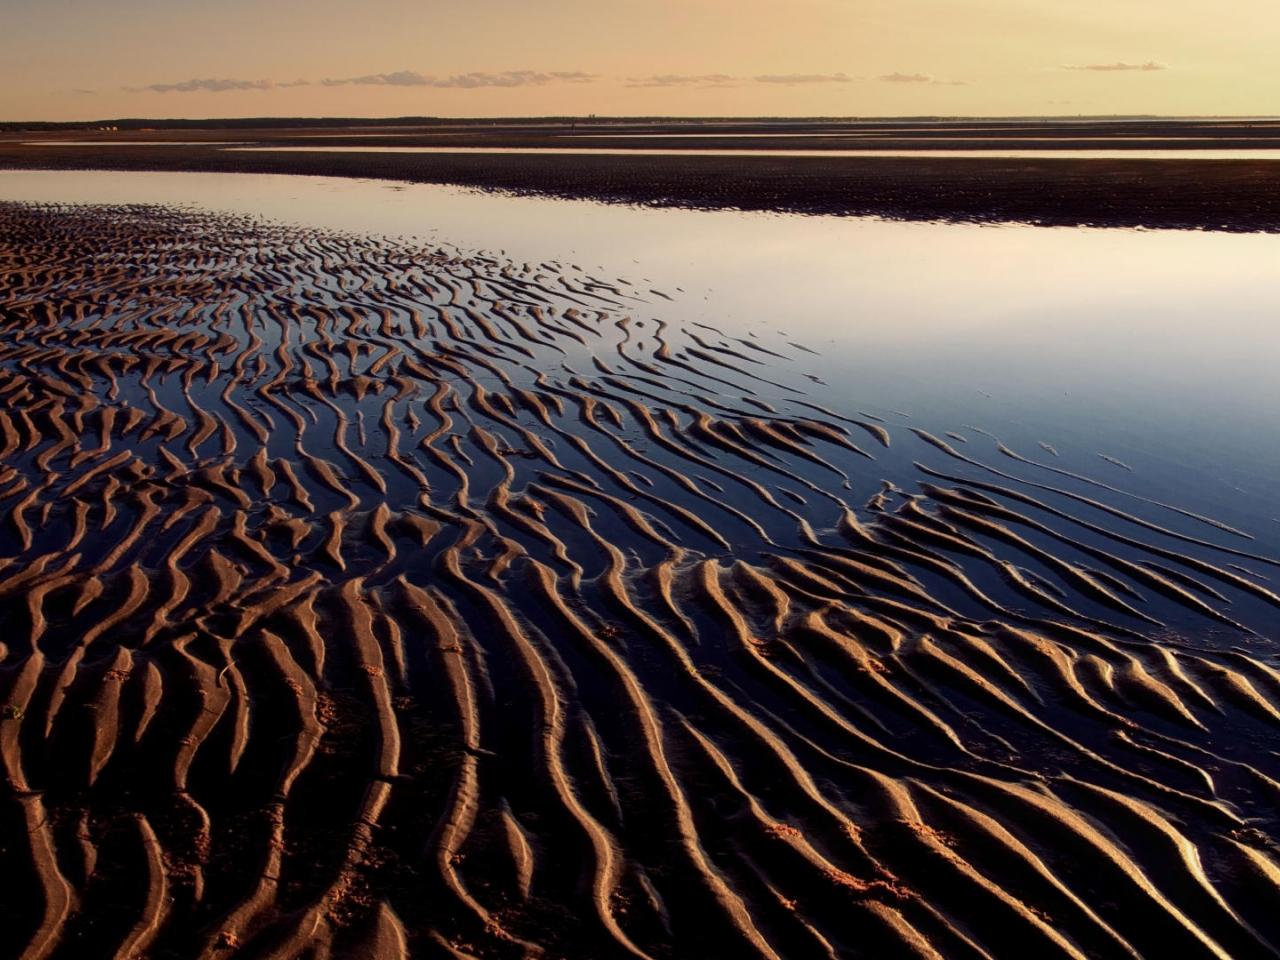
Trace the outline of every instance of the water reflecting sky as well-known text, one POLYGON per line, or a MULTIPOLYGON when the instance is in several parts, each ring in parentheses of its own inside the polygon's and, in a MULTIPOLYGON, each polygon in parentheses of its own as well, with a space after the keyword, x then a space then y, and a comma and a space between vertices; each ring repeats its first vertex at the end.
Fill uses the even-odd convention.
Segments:
POLYGON ((647 296, 632 312, 707 323, 779 348, 789 339, 817 353, 779 349, 795 358, 777 367, 821 403, 935 431, 988 431, 1030 456, 1046 441, 1062 454, 1054 463, 1216 514, 1253 532, 1268 550, 1280 551, 1280 508, 1274 506, 1280 472, 1280 237, 1199 232, 924 224, 850 218, 655 209, 482 193, 451 187, 323 178, 224 174, 0 171, 0 199, 78 202, 164 202, 248 213, 319 227, 418 237, 531 262, 557 260, 673 297, 647 296), (1101 460, 1099 454, 1114 456, 1133 468, 1131 474, 1101 460))
POLYGON ((234 146, 224 148, 233 152, 383 153, 516 154, 561 154, 582 155, 714 157, 734 156, 836 158, 840 157, 921 158, 1164 160, 1280 160, 1280 148, 1267 148, 1089 149, 1026 149, 994 147, 985 149, 792 149, 706 148, 676 150, 662 148, 559 147, 399 146, 234 146))

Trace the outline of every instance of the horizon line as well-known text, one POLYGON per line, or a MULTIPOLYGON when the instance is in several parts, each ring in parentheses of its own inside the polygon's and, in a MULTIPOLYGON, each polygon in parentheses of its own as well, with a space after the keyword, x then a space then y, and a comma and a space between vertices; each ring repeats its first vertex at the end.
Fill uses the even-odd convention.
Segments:
POLYGON ((138 116, 57 120, 24 119, 18 120, 0 119, 0 127, 131 124, 281 122, 366 123, 384 124, 396 122, 467 123, 581 121, 598 123, 656 121, 771 121, 775 122, 896 121, 1112 119, 1153 120, 1280 120, 1280 114, 1169 114, 1149 113, 933 114, 766 115, 751 114, 596 114, 500 115, 484 116, 410 115, 388 116, 288 115, 181 117, 144 117, 138 116))

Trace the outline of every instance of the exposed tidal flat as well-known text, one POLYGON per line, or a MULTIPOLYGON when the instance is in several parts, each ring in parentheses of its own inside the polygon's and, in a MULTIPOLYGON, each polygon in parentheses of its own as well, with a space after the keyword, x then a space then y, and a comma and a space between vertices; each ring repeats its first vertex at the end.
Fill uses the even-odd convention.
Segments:
POLYGON ((898 220, 1112 226, 1280 232, 1280 192, 1274 164, 1280 153, 1280 122, 1273 118, 1080 118, 839 120, 821 119, 443 120, 413 117, 390 121, 280 119, 187 121, 121 121, 108 133, 73 124, 62 130, 11 125, 0 143, 0 168, 233 172, 319 175, 461 185, 516 193, 671 207, 759 210, 884 217, 898 220))
POLYGON ((1280 594, 1274 237, 1212 233, 981 226, 614 207, 383 182, 239 175, 0 173, 0 748, 4 774, 0 952, 22 956, 653 956, 1273 956, 1276 950, 1280 594))

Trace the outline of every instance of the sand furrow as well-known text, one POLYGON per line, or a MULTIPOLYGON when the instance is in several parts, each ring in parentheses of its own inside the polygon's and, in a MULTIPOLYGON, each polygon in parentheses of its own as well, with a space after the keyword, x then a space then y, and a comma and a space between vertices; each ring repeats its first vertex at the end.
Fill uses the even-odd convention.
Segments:
MULTIPOLYGON (((9 956, 841 956, 1002 957, 1272 956, 1280 942, 1275 806, 1280 800, 1280 669, 1276 668, 1271 538, 1147 492, 1140 468, 1113 483, 995 446, 1011 469, 985 464, 976 427, 895 434, 900 421, 845 409, 792 361, 808 350, 784 338, 696 321, 680 294, 553 260, 525 263, 413 239, 343 234, 183 209, 0 204, 0 751, 6 790, 0 870, 16 879, 0 908, 0 953, 9 956), (969 476, 913 462, 916 446, 969 476)), ((1140 462, 1114 448, 1100 471, 1140 462)))

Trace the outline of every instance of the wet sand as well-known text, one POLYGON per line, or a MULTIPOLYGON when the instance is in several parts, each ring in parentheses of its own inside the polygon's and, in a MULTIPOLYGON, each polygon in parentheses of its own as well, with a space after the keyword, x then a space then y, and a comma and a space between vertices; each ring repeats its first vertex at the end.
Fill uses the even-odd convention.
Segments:
POLYGON ((1280 675, 1273 658, 1280 564, 1245 531, 1179 505, 1146 499, 1120 459, 1100 460, 1098 477, 1064 474, 1050 449, 980 448, 962 423, 944 437, 816 403, 803 388, 804 345, 788 357, 705 325, 687 329, 663 319, 664 292, 562 263, 531 263, 169 208, 6 205, 0 205, 0 753, 3 765, 0 954, 27 957, 395 957, 1274 956, 1277 943, 1280 675), (903 444, 919 451, 910 485, 885 477, 879 458, 903 444))
POLYGON ((557 124, 444 124, 395 127, 256 128, 249 126, 141 129, 94 135, 112 146, 33 144, 32 140, 84 141, 84 132, 20 134, 0 145, 0 168, 20 168, 290 173, 446 183, 526 193, 653 205, 881 216, 904 219, 1262 231, 1280 231, 1280 181, 1270 160, 1192 160, 1197 150, 1280 147, 1280 128, 1275 121, 1026 121, 994 122, 767 123, 759 122, 606 125, 595 128, 557 124), (1071 147, 1126 150, 1183 149, 1189 159, 950 158, 788 157, 785 151, 866 149, 937 150, 1059 149, 1071 147), (665 149, 681 152, 675 156, 329 153, 263 153, 226 150, 226 140, 249 141, 251 146, 299 146, 665 149), (755 149, 775 151, 776 156, 698 156, 698 149, 755 149))

